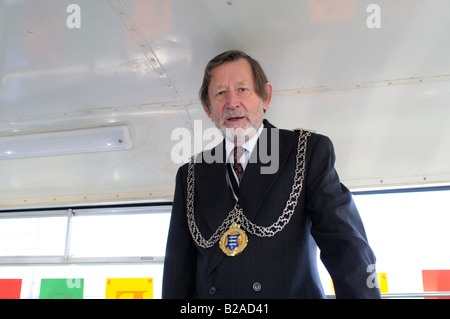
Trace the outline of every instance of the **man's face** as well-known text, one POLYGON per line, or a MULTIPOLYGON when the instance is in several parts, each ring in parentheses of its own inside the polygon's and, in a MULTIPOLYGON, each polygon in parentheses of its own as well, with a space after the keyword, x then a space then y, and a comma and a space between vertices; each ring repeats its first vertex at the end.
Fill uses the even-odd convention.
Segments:
POLYGON ((257 131, 262 123, 264 111, 268 109, 271 100, 272 92, 272 87, 270 83, 266 83, 266 90, 269 92, 267 101, 262 100, 255 91, 255 83, 250 64, 244 58, 240 60, 221 64, 213 69, 208 91, 211 110, 205 109, 206 114, 213 120, 215 124, 224 134, 228 138, 232 139, 237 136, 242 138, 242 132, 246 132, 246 139, 251 138, 253 134, 257 131))

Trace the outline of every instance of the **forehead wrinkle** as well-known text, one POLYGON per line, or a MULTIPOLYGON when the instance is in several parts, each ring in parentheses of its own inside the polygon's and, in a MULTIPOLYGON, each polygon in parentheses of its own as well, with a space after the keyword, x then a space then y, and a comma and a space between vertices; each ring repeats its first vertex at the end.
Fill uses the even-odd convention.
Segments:
POLYGON ((236 84, 240 85, 244 85, 248 84, 249 81, 247 80, 241 80, 236 82, 238 83, 236 84))
MULTIPOLYGON (((224 83, 214 84, 211 83, 212 88, 217 89, 226 88, 230 85, 224 83)), ((250 82, 247 80, 240 80, 235 82, 235 86, 244 85, 246 85, 250 82)))

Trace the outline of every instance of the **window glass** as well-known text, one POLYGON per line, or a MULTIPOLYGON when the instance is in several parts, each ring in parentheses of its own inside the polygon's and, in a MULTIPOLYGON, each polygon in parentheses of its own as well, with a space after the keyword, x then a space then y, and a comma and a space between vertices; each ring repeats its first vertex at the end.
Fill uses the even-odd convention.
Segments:
POLYGON ((88 215, 74 216, 72 222, 72 227, 70 247, 70 257, 88 257, 141 256, 164 256, 167 236, 170 219, 170 213, 152 213, 146 214, 143 213, 139 214, 101 215, 88 215))
MULTIPOLYGON (((170 218, 171 206, 144 207, 123 207, 107 209, 82 209, 74 210, 69 235, 69 256, 67 265, 60 261, 41 264, 35 264, 34 257, 63 256, 65 251, 68 216, 67 211, 55 216, 37 216, 41 212, 36 212, 36 217, 20 214, 0 215, 0 278, 22 278, 22 298, 38 298, 41 278, 85 278, 85 298, 104 298, 106 278, 154 278, 154 298, 160 298, 163 269, 163 259, 142 259, 138 257, 164 257, 170 218), (5 257, 23 257, 22 263, 11 265, 5 257), (125 257, 122 262, 117 262, 121 257, 125 257), (84 260, 74 262, 78 257, 84 260)), ((386 193, 355 194, 354 199, 363 221, 369 242, 377 257, 377 272, 386 275, 388 293, 419 293, 424 291, 422 270, 450 270, 450 256, 447 252, 450 235, 448 228, 450 224, 450 190, 386 193)), ((334 294, 330 277, 319 259, 320 274, 327 295, 334 294)))
POLYGON ((450 243, 450 191, 424 191, 420 192, 406 192, 360 195, 355 195, 354 199, 364 223, 369 242, 377 257, 377 272, 387 274, 387 283, 389 292, 423 292, 423 286, 422 270, 434 269, 450 270, 450 254, 448 254, 448 243, 450 243))
POLYGON ((70 218, 67 210, 57 213, 58 217, 44 217, 39 211, 28 213, 23 212, 0 214, 0 279, 21 279, 21 299, 38 299, 40 294, 41 279, 68 278, 84 278, 84 299, 104 298, 107 278, 152 278, 153 298, 161 298, 163 264, 171 207, 166 205, 160 207, 152 206, 78 209, 74 209, 74 215, 70 218), (64 257, 66 245, 66 238, 68 238, 69 253, 66 263, 63 258, 54 259, 47 257, 55 256, 64 257), (13 265, 8 257, 15 257, 13 265), (37 217, 27 217, 35 213, 37 217))
POLYGON ((50 256, 63 255, 65 250, 67 223, 67 216, 59 217, 4 218, 0 218, 0 256, 50 256))

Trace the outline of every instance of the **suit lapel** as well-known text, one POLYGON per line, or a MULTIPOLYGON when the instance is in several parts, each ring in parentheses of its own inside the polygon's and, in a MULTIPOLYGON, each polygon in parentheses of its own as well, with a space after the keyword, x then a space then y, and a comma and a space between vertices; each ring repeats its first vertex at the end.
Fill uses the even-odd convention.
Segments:
MULTIPOLYGON (((205 229, 199 226, 203 236, 207 239, 217 230, 234 206, 231 196, 226 178, 226 171, 225 156, 223 156, 223 160, 210 163, 199 163, 195 165, 196 185, 196 204, 200 208, 195 212, 201 214, 201 218, 196 218, 197 223, 202 218, 206 222, 198 224, 206 226, 210 229, 205 229)), ((208 274, 217 266, 226 255, 220 249, 218 243, 207 252, 211 257, 208 274)), ((224 155, 224 141, 208 153, 213 156, 222 150, 224 155)))
POLYGON ((240 207, 242 207, 246 216, 249 220, 253 221, 258 213, 263 202, 267 195, 283 168, 289 155, 292 150, 292 144, 284 145, 282 139, 279 138, 279 130, 266 121, 264 121, 265 126, 264 130, 259 139, 256 147, 252 154, 241 181, 240 190, 240 207))
MULTIPOLYGON (((210 163, 198 163, 195 165, 196 183, 196 192, 199 198, 195 198, 196 203, 200 209, 198 210, 202 215, 209 227, 212 235, 222 223, 234 206, 231 197, 228 184, 226 178, 226 165, 223 160, 210 163)), ((211 151, 213 156, 219 151, 224 150, 224 142, 222 142, 211 151)))

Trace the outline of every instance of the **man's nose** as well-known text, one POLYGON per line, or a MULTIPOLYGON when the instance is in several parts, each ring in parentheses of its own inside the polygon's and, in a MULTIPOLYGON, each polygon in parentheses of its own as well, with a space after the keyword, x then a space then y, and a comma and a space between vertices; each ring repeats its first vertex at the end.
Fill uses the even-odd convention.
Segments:
POLYGON ((240 98, 237 93, 233 90, 230 90, 227 95, 227 107, 230 109, 235 109, 240 106, 240 98))

